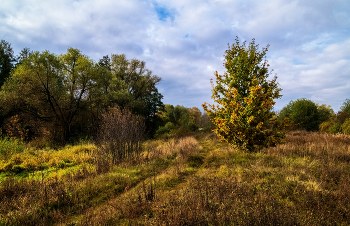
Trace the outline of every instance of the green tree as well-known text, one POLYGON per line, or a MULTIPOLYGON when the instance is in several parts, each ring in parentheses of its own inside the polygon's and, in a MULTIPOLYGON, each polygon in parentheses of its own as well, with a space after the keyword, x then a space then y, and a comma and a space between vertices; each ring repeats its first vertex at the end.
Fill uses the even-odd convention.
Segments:
POLYGON ((199 122, 198 126, 199 126, 201 130, 209 131, 215 128, 214 127, 214 126, 210 118, 206 112, 204 112, 201 116, 199 122))
POLYGON ((28 47, 24 48, 23 48, 17 57, 17 64, 19 64, 30 56, 30 55, 34 52, 29 49, 31 48, 26 48, 28 47))
POLYGON ((346 99, 344 103, 342 105, 340 109, 342 109, 340 110, 348 114, 349 116, 350 114, 350 99, 346 99))
POLYGON ((199 127, 202 114, 202 113, 197 107, 193 107, 188 109, 189 111, 189 122, 188 126, 190 129, 190 130, 194 131, 198 130, 199 127))
POLYGON ((11 70, 14 68, 14 62, 16 61, 13 50, 10 43, 4 40, 1 40, 0 43, 0 89, 1 87, 5 81, 10 75, 11 70))
POLYGON ((315 131, 319 129, 319 125, 321 124, 320 118, 320 114, 318 108, 316 104, 310 100, 303 98, 299 99, 295 100, 297 101, 290 101, 287 106, 286 106, 282 109, 280 114, 279 117, 280 120, 285 120, 283 119, 288 118, 296 124, 298 124, 300 128, 304 129, 308 131, 315 131))
POLYGON ((5 85, 0 97, 2 103, 9 107, 7 110, 14 110, 24 112, 32 116, 33 119, 41 121, 50 121, 57 125, 61 135, 61 142, 66 143, 69 139, 78 114, 82 113, 86 106, 90 93, 94 93, 92 89, 94 88, 94 78, 97 76, 93 61, 76 49, 69 48, 66 54, 58 56, 47 51, 41 52, 35 52, 25 59, 15 69, 11 78, 5 85))
POLYGON ((175 121, 178 126, 187 126, 190 120, 189 109, 183 106, 177 105, 176 105, 174 109, 174 115, 175 121))
POLYGON ((291 113, 292 113, 292 109, 293 101, 290 101, 286 106, 282 108, 283 109, 279 112, 278 116, 280 120, 284 120, 286 118, 290 117, 291 113))
POLYGON ((212 105, 205 103, 202 106, 217 127, 214 131, 223 140, 231 144, 253 150, 255 145, 264 146, 273 146, 281 142, 285 134, 279 131, 287 121, 279 124, 276 119, 275 114, 272 110, 275 103, 274 99, 280 98, 280 88, 278 88, 277 77, 269 81, 267 79, 269 75, 267 60, 264 60, 268 46, 260 52, 254 40, 247 46, 245 41, 241 46, 237 36, 236 41, 226 52, 224 65, 227 71, 222 76, 215 72, 216 82, 215 87, 212 80, 212 98, 218 105, 212 105))
POLYGON ((174 124, 176 124, 174 110, 174 106, 169 104, 165 104, 163 111, 159 112, 161 113, 163 117, 166 122, 170 122, 174 124))
POLYGON ((324 122, 329 120, 331 117, 332 116, 336 114, 334 112, 330 105, 327 106, 326 104, 321 104, 323 105, 316 104, 319 114, 319 122, 320 124, 324 122))
POLYGON ((146 126, 146 130, 149 136, 152 137, 159 125, 161 119, 155 114, 165 106, 162 101, 163 95, 160 94, 156 86, 162 79, 156 75, 153 75, 151 70, 147 69, 145 62, 136 59, 128 60, 124 54, 120 55, 113 54, 111 57, 110 67, 112 78, 116 81, 121 81, 121 83, 115 82, 119 86, 111 88, 116 95, 113 95, 113 102, 122 108, 128 108, 135 114, 144 117, 146 126))

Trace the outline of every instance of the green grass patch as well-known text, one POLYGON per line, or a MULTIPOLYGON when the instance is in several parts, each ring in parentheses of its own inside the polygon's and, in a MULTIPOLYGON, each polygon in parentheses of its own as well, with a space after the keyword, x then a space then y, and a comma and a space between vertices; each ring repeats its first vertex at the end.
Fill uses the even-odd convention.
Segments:
POLYGON ((194 155, 190 155, 187 160, 187 162, 188 166, 193 168, 197 168, 201 167, 201 166, 204 162, 204 157, 198 154, 194 155))
POLYGON ((172 175, 174 176, 169 176, 161 177, 161 178, 157 180, 156 187, 162 189, 170 189, 175 187, 182 182, 181 178, 180 178, 176 175, 172 175))
POLYGON ((5 160, 15 154, 22 153, 25 149, 26 148, 24 143, 20 141, 8 138, 9 137, 4 137, 0 138, 0 160, 5 160))

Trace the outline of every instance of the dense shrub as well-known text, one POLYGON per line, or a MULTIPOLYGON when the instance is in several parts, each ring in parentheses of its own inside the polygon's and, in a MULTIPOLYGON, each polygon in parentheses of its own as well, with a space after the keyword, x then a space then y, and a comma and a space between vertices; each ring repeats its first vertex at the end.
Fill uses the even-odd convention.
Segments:
POLYGON ((341 122, 339 123, 344 123, 349 117, 350 119, 350 115, 348 113, 341 111, 339 111, 336 115, 335 120, 341 122))
POLYGON ((169 133, 176 127, 172 124, 174 123, 168 122, 163 126, 159 127, 157 131, 156 132, 156 136, 160 136, 160 135, 169 133))
POLYGON ((298 124, 300 128, 304 129, 308 131, 314 131, 318 130, 320 123, 320 114, 319 112, 316 104, 310 100, 304 98, 294 101, 290 101, 289 104, 282 109, 279 115, 279 119, 282 120, 287 117, 291 119, 294 123, 298 124))
POLYGON ((326 121, 322 123, 321 123, 319 127, 320 132, 329 133, 330 128, 332 127, 332 123, 330 121, 326 121))
POLYGON ((337 121, 335 122, 331 125, 329 129, 329 133, 333 134, 342 133, 342 126, 341 122, 337 121))
POLYGON ((345 112, 341 111, 340 110, 337 114, 333 114, 328 120, 322 123, 319 127, 320 131, 323 132, 334 134, 340 133, 349 134, 350 134, 350 115, 345 112))
POLYGON ((342 133, 349 135, 350 135, 350 118, 348 119, 343 123, 341 127, 342 133))
POLYGON ((188 129, 191 131, 193 131, 193 132, 198 130, 199 127, 197 127, 199 126, 194 123, 190 122, 188 125, 188 129))

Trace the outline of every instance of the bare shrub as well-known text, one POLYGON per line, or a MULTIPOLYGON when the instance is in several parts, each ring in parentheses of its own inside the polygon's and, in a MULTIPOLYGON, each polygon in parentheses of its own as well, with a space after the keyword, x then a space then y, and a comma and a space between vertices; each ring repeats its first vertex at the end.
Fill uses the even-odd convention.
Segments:
POLYGON ((144 140, 145 124, 143 120, 140 116, 134 115, 127 109, 122 109, 115 107, 106 112, 102 114, 102 121, 99 132, 98 131, 97 142, 103 153, 111 157, 113 163, 117 163, 126 158, 135 157, 139 156, 142 150, 142 141, 144 140))

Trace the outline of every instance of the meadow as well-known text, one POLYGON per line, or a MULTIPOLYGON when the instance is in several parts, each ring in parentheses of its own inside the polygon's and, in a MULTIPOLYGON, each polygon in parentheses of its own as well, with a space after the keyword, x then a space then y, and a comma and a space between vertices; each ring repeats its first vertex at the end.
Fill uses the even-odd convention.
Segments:
POLYGON ((68 145, 60 149, 37 149, 22 143, 3 138, 0 144, 0 225, 350 225, 350 135, 334 135, 315 132, 292 131, 287 133, 286 143, 252 152, 244 151, 219 141, 214 133, 199 133, 186 137, 145 141, 141 155, 113 164, 106 156, 101 154, 98 147, 86 141, 73 146, 68 145))

